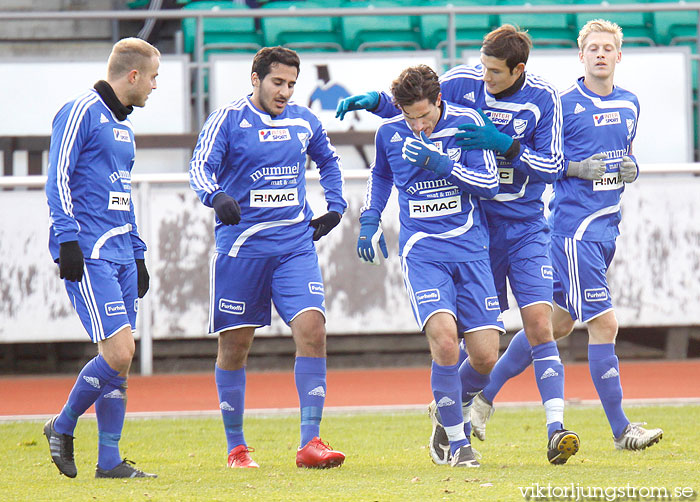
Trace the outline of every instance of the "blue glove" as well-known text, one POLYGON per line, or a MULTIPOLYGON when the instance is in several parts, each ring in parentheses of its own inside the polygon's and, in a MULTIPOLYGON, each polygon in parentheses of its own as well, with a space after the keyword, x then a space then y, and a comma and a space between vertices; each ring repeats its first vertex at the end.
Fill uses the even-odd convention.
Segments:
POLYGON ((421 141, 412 137, 406 137, 402 151, 402 157, 412 164, 430 171, 441 177, 445 177, 451 173, 453 165, 453 161, 445 154, 441 153, 423 132, 421 132, 421 141))
POLYGON ((358 237, 357 252, 358 256, 364 263, 376 265, 380 264, 378 249, 380 249, 385 259, 389 257, 386 243, 380 226, 380 222, 378 217, 371 215, 364 215, 359 218, 361 225, 359 239, 358 237))
POLYGON ((620 165, 619 170, 621 178, 624 183, 631 183, 635 181, 638 177, 639 171, 638 167, 634 158, 629 156, 623 156, 622 161, 620 165))
POLYGON ((363 94, 354 95, 344 99, 339 102, 336 111, 336 118, 342 120, 348 111, 364 109, 369 110, 375 109, 379 103, 379 92, 371 91, 363 94))
POLYGON ((480 109, 478 110, 484 121, 484 127, 469 123, 460 125, 459 129, 465 132, 454 134, 458 144, 463 150, 473 150, 477 149, 488 150, 492 150, 501 154, 505 154, 513 143, 513 139, 508 135, 499 131, 487 115, 480 109))

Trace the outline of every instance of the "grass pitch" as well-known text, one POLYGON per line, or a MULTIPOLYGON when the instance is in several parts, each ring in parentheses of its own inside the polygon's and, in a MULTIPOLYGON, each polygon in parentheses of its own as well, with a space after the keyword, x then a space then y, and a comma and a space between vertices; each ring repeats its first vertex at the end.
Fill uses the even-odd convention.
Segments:
POLYGON ((257 449, 252 456, 262 468, 233 470, 226 467, 226 448, 221 418, 145 419, 127 418, 120 452, 147 472, 157 472, 158 480, 95 480, 97 432, 95 419, 82 418, 76 430, 75 453, 79 476, 73 480, 60 475, 50 460, 42 422, 0 422, 0 501, 13 501, 286 501, 511 501, 534 500, 674 500, 696 500, 700 491, 698 464, 700 457, 700 405, 676 406, 628 407, 626 412, 631 421, 647 421, 650 426, 664 428, 664 440, 643 452, 615 451, 607 421, 601 408, 568 406, 565 425, 581 436, 581 450, 563 467, 547 464, 544 414, 541 408, 499 408, 487 427, 487 442, 473 441, 483 457, 481 469, 460 469, 432 465, 427 448, 431 425, 426 412, 340 414, 327 412, 322 424, 322 437, 348 456, 343 467, 329 470, 297 469, 294 462, 298 438, 298 416, 245 417, 245 430, 248 443, 257 449))

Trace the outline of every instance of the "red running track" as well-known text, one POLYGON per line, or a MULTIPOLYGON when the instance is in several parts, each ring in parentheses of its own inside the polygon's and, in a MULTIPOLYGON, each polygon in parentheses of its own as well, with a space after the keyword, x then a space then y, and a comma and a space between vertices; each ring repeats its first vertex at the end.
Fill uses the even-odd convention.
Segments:
MULTIPOLYGON (((418 405, 428 403, 432 398, 429 382, 429 368, 347 370, 328 370, 326 406, 349 406, 418 405)), ((147 377, 133 376, 129 379, 128 412, 152 412, 218 410, 218 397, 212 373, 180 374, 164 374, 147 377)), ((667 399, 700 398, 700 360, 689 361, 633 362, 621 363, 621 375, 625 399, 667 399)), ((61 377, 0 377, 0 416, 17 415, 51 415, 60 411, 75 381, 75 376, 61 377)), ((264 409, 293 408, 299 405, 292 372, 249 372, 247 376, 246 409, 264 409)), ((566 364, 566 379, 565 396, 568 401, 591 400, 598 399, 590 377, 587 363, 566 364)), ((498 398, 499 402, 536 402, 541 400, 533 378, 532 368, 505 384, 498 398)))

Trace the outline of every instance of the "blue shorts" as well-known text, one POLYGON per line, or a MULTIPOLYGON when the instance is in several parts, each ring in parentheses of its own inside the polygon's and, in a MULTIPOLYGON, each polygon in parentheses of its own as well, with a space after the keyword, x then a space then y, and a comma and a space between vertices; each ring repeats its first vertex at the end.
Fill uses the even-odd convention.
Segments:
POLYGON ((256 258, 232 257, 223 254, 215 253, 211 260, 209 333, 216 333, 235 328, 268 326, 271 321, 271 301, 281 317, 287 325, 299 314, 308 310, 316 310, 325 315, 323 282, 315 250, 307 250, 279 256, 256 258))
POLYGON ((553 281, 552 263, 549 256, 549 228, 544 218, 535 221, 513 221, 489 226, 490 240, 490 258, 494 281, 498 294, 499 302, 503 311, 509 309, 506 278, 520 309, 540 302, 552 305, 553 281))
POLYGON ((555 270, 554 293, 554 300, 557 305, 569 311, 572 319, 587 322, 604 313, 613 309, 611 297, 606 277, 607 270, 615 254, 615 240, 601 242, 576 240, 570 237, 552 236, 551 255, 555 270))
POLYGON ((499 306, 488 260, 455 263, 443 262, 421 261, 408 257, 402 257, 403 277, 415 318, 421 330, 425 329, 425 324, 432 315, 438 312, 447 312, 455 316, 459 334, 485 329, 495 329, 505 333, 499 306))
POLYGON ((126 327, 130 327, 133 332, 136 326, 136 316, 138 308, 137 283, 137 272, 135 261, 127 265, 118 264, 103 260, 86 258, 85 262, 83 279, 79 282, 64 281, 68 295, 84 327, 94 343, 104 340, 126 327))

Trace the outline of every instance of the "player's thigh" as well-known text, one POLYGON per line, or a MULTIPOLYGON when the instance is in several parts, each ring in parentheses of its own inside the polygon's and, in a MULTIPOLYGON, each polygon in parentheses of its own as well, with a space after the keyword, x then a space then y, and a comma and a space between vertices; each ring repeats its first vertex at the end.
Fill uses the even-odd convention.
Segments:
MULTIPOLYGON (((125 328, 133 329, 135 325, 135 303, 125 299, 120 282, 120 265, 103 260, 85 259, 83 279, 79 282, 64 281, 69 298, 79 316, 81 322, 94 343, 104 340, 125 328)), ((135 276, 132 285, 136 287, 135 276)), ((135 264, 132 272, 135 274, 135 264)))
POLYGON ((325 322, 324 286, 317 255, 314 249, 310 249, 281 256, 277 265, 273 271, 271 283, 272 287, 272 299, 279 315, 288 325, 298 316, 304 312, 313 310, 319 312, 321 317, 311 316, 312 321, 322 318, 325 322))
POLYGON ((232 329, 247 327, 256 327, 269 325, 271 320, 271 283, 272 273, 276 264, 277 257, 250 258, 232 257, 223 254, 215 253, 210 264, 210 298, 209 333, 215 333, 232 329))
POLYGON ((456 291, 453 270, 454 264, 419 260, 409 257, 402 257, 401 262, 404 282, 414 316, 421 330, 424 330, 427 322, 435 313, 444 312, 450 314, 453 318, 457 319, 456 291))
POLYGON ((489 260, 478 260, 456 264, 456 300, 457 308, 456 315, 460 334, 488 329, 505 332, 501 316, 501 308, 491 274, 489 260))
POLYGON ((572 313, 572 318, 587 322, 613 309, 612 300, 606 276, 608 266, 614 254, 615 241, 596 242, 592 241, 582 241, 567 237, 556 237, 553 241, 553 258, 556 252, 556 260, 557 273, 562 284, 566 284, 566 298, 568 310, 572 313))

